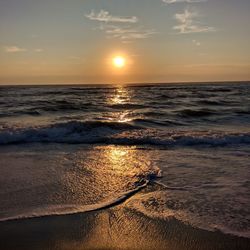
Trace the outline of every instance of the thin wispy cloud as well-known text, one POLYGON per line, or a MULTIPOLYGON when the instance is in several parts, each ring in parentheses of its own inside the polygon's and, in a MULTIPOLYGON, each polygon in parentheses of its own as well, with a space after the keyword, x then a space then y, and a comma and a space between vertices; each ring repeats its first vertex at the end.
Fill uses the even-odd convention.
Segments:
POLYGON ((39 48, 37 49, 35 49, 34 52, 39 53, 43 52, 44 50, 39 48))
POLYGON ((130 42, 134 40, 150 38, 149 37, 156 33, 156 31, 143 28, 144 27, 138 27, 137 23, 138 23, 139 19, 135 16, 126 17, 122 16, 117 16, 111 15, 108 11, 102 10, 100 12, 96 12, 92 10, 90 14, 85 15, 85 17, 93 21, 97 21, 101 23, 98 29, 104 32, 107 38, 112 39, 118 39, 125 43, 130 42))
POLYGON ((196 40, 192 40, 193 44, 197 46, 201 46, 201 43, 200 42, 196 40))
POLYGON ((25 52, 29 52, 27 51, 31 52, 40 53, 44 51, 43 49, 39 48, 31 50, 32 49, 27 50, 29 49, 19 47, 17 46, 5 46, 4 49, 5 52, 8 53, 14 53, 25 52))
POLYGON ((133 28, 129 26, 125 27, 118 26, 114 25, 106 25, 99 28, 105 32, 108 38, 117 38, 125 42, 138 39, 144 39, 148 38, 157 32, 153 30, 148 30, 138 27, 140 28, 133 28))
POLYGON ((102 10, 100 12, 96 13, 96 12, 92 10, 90 14, 85 15, 88 19, 101 22, 110 23, 136 23, 138 22, 138 18, 136 16, 126 17, 120 16, 116 16, 110 15, 110 13, 108 11, 102 10))
POLYGON ((23 52, 27 51, 27 49, 18 47, 19 46, 5 46, 4 48, 5 52, 10 53, 14 53, 23 52))
POLYGON ((217 30, 213 27, 209 26, 203 24, 199 21, 197 19, 200 15, 199 16, 198 12, 193 11, 189 11, 187 8, 183 13, 179 13, 175 14, 175 18, 179 24, 173 27, 173 29, 178 31, 181 34, 196 33, 209 32, 213 32, 217 30))
POLYGON ((200 3, 208 1, 206 0, 162 0, 163 2, 168 4, 181 3, 200 3))

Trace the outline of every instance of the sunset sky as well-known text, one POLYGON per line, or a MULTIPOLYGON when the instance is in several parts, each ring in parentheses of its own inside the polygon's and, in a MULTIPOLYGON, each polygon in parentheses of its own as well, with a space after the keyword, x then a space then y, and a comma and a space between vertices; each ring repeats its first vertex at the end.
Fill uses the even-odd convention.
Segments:
POLYGON ((125 82, 154 82, 250 80, 250 0, 245 0, 0 0, 0 84, 65 83, 102 83, 125 82), (122 57, 126 62, 124 67, 115 67, 113 61, 116 56, 122 57))

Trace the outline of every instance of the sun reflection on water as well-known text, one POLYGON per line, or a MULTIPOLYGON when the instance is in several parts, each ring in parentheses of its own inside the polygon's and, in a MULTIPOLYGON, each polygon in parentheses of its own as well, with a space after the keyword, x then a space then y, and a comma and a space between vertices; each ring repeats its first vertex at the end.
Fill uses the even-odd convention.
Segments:
POLYGON ((113 172, 111 173, 115 173, 119 175, 134 177, 138 177, 140 178, 145 175, 146 176, 149 172, 153 171, 153 173, 156 169, 152 163, 149 156, 144 152, 140 150, 135 146, 131 146, 127 147, 123 146, 107 146, 103 151, 103 159, 108 167, 105 169, 109 169, 113 172))
POLYGON ((127 110, 126 108, 126 104, 131 104, 131 96, 127 88, 126 88, 122 86, 118 86, 114 91, 115 92, 111 95, 113 96, 109 96, 107 101, 109 105, 113 106, 114 107, 121 108, 122 110, 117 112, 113 112, 113 116, 111 120, 117 122, 123 123, 132 121, 133 120, 131 117, 131 111, 127 110))
POLYGON ((143 150, 139 150, 136 146, 124 146, 110 145, 108 146, 96 146, 90 150, 79 150, 74 157, 76 159, 75 164, 77 171, 69 172, 65 177, 65 181, 67 188, 74 191, 75 194, 82 193, 82 197, 79 197, 79 201, 83 202, 84 200, 98 202, 110 199, 117 196, 118 193, 129 192, 127 191, 132 190, 146 181, 148 176, 153 174, 157 174, 158 168, 156 168, 150 159, 150 155, 143 150), (83 193, 82 184, 85 188, 83 193))
POLYGON ((123 147, 117 147, 111 146, 113 147, 109 147, 108 150, 105 150, 105 157, 109 162, 109 164, 112 168, 113 171, 114 169, 117 173, 121 171, 124 173, 125 172, 129 173, 129 174, 134 172, 134 166, 136 166, 137 159, 136 155, 136 151, 132 149, 134 148, 127 149, 123 147))
POLYGON ((100 175, 102 179, 104 172, 107 177, 115 177, 115 175, 126 177, 128 176, 132 177, 133 176, 142 175, 154 169, 150 160, 150 158, 146 152, 140 150, 135 146, 120 146, 110 145, 108 146, 95 146, 94 149, 86 154, 81 151, 77 154, 78 161, 79 167, 80 165, 84 168, 95 172, 95 179, 100 175), (112 176, 111 176, 107 173, 112 173, 112 176))
POLYGON ((115 90, 109 101, 112 104, 122 104, 129 103, 131 101, 131 97, 128 91, 128 89, 122 86, 118 86, 115 90))

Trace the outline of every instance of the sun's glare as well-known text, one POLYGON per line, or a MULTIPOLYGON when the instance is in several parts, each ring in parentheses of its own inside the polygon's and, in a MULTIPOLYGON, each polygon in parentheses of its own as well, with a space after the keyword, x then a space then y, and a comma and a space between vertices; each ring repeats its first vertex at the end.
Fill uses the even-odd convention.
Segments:
POLYGON ((125 58, 121 56, 117 56, 113 58, 113 65, 118 68, 123 68, 125 66, 126 62, 125 58))

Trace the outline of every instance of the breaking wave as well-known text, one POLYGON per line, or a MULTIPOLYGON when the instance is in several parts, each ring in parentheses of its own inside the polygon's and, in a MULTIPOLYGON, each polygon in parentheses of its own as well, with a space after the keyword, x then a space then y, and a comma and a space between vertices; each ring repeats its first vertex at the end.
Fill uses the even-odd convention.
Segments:
POLYGON ((18 143, 57 143, 80 144, 106 144, 129 145, 144 145, 167 146, 193 146, 197 145, 214 146, 224 146, 232 144, 250 144, 250 132, 237 132, 209 131, 182 131, 176 130, 170 131, 155 129, 149 129, 139 125, 130 123, 109 122, 95 121, 91 122, 69 121, 69 122, 50 124, 51 125, 32 127, 12 127, 4 126, 0 127, 0 145, 4 145, 18 143))

